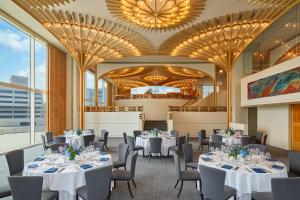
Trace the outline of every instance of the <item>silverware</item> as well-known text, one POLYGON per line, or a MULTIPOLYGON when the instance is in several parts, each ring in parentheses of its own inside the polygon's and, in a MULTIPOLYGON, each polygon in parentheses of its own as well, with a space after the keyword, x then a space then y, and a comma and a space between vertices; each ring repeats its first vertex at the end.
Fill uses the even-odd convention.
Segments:
POLYGON ((66 168, 62 168, 57 172, 60 173, 66 168))
POLYGON ((240 168, 238 166, 234 168, 234 170, 238 170, 240 168))

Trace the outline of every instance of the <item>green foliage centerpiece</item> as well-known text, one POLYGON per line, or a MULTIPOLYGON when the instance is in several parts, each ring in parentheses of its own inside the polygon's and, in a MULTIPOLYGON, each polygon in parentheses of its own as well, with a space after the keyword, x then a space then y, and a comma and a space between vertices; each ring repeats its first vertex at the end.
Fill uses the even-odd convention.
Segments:
POLYGON ((245 158, 248 154, 249 156, 248 148, 245 146, 241 147, 240 145, 233 145, 230 147, 229 154, 228 153, 229 157, 231 157, 235 160, 237 160, 239 154, 242 158, 245 158))
POLYGON ((229 128, 225 130, 225 133, 230 136, 233 136, 234 134, 234 130, 231 128, 229 128))
POLYGON ((73 147, 70 145, 68 145, 65 150, 65 156, 70 160, 74 160, 77 155, 79 155, 80 152, 78 151, 80 150, 73 147))
POLYGON ((77 128, 76 133, 78 136, 82 135, 82 132, 79 128, 78 130, 77 128))
POLYGON ((155 137, 159 136, 158 135, 158 131, 159 132, 157 128, 154 128, 151 132, 151 134, 155 137))

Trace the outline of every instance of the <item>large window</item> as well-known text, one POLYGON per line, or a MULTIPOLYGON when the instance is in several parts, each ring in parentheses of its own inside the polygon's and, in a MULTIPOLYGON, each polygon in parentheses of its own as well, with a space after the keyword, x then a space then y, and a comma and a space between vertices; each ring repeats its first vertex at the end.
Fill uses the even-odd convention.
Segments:
POLYGON ((86 88, 85 89, 85 105, 88 106, 95 106, 95 76, 93 71, 87 70, 85 74, 85 84, 86 88))
POLYGON ((23 31, 7 21, 0 16, 0 102, 0 153, 35 144, 40 142, 40 134, 45 132, 46 128, 46 65, 47 61, 46 52, 46 45, 31 35, 23 31))
POLYGON ((108 93, 107 82, 103 79, 99 79, 98 82, 98 105, 101 106, 106 106, 107 104, 107 91, 108 93))

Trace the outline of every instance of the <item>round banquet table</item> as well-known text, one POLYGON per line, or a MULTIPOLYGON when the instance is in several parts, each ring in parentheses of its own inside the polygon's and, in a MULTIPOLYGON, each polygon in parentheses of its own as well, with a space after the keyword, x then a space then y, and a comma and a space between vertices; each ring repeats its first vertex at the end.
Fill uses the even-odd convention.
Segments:
POLYGON ((239 200, 251 200, 251 194, 253 191, 262 192, 271 192, 271 179, 279 177, 287 177, 287 170, 283 163, 274 160, 270 161, 264 159, 258 162, 246 161, 231 161, 225 154, 219 153, 213 152, 215 153, 202 154, 199 158, 199 164, 208 166, 220 169, 226 171, 225 185, 231 186, 237 190, 237 196, 239 200), (255 168, 264 169, 266 173, 259 173, 254 171, 255 168), (271 166, 275 166, 274 165, 283 167, 283 169, 275 169, 271 166), (230 169, 223 167, 228 167, 228 165, 233 167, 230 169))
POLYGON ((42 161, 35 161, 27 164, 24 169, 23 176, 43 176, 43 189, 47 189, 59 191, 59 199, 66 200, 76 200, 76 189, 86 184, 85 181, 85 171, 99 167, 103 167, 107 166, 112 165, 112 160, 109 154, 104 155, 100 155, 99 153, 94 152, 88 154, 85 156, 77 156, 74 161, 66 161, 65 156, 57 154, 48 156, 42 161), (53 167, 59 168, 56 172, 52 173, 45 173, 46 170, 53 167), (92 166, 91 168, 87 169, 82 169, 80 166, 83 164, 88 164, 92 166), (32 164, 38 164, 38 167, 30 169, 29 167, 32 164), (100 161, 100 158, 109 158, 109 161, 100 161))
MULTIPOLYGON (((241 138, 244 137, 250 137, 248 136, 224 136, 223 134, 222 141, 224 143, 226 144, 224 145, 230 145, 228 146, 235 145, 240 145, 241 143, 241 138)), ((210 139, 211 141, 211 138, 210 139)))
MULTIPOLYGON (((163 135, 159 134, 158 137, 162 138, 162 142, 161 147, 162 154, 163 156, 167 156, 168 154, 168 148, 171 146, 175 146, 176 144, 176 139, 175 137, 163 135)), ((140 146, 144 147, 144 155, 147 156, 149 155, 150 145, 149 138, 154 137, 151 135, 143 135, 136 137, 136 140, 135 144, 138 146, 140 146)), ((138 153, 139 155, 143 155, 143 151, 141 150, 139 150, 138 153)), ((172 151, 170 151, 170 154, 172 154, 172 151)), ((153 155, 155 155, 154 153, 153 155)))

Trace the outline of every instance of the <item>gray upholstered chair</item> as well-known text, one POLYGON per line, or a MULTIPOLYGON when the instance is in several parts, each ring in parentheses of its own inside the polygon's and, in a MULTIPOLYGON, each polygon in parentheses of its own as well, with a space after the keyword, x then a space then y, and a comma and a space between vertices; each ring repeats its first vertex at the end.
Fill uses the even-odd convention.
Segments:
POLYGON ((225 182, 226 172, 222 170, 210 167, 203 165, 199 165, 199 170, 201 175, 202 187, 202 192, 205 198, 213 200, 226 200, 232 197, 233 196, 235 200, 237 199, 236 196, 236 189, 233 188, 225 185, 225 182))
POLYGON ((209 147, 212 148, 217 148, 222 149, 220 148, 226 144, 222 142, 221 142, 209 142, 209 147))
POLYGON ((124 167, 126 171, 126 166, 127 160, 129 149, 129 145, 124 143, 120 143, 122 144, 119 144, 118 153, 118 159, 119 160, 113 161, 113 167, 119 169, 117 168, 124 167))
POLYGON ((149 162, 152 155, 152 153, 156 153, 160 154, 160 159, 162 159, 162 154, 161 150, 162 138, 158 138, 154 137, 153 138, 149 138, 150 147, 149 152, 149 162))
POLYGON ((198 134, 199 145, 198 150, 198 152, 201 147, 201 152, 202 152, 204 147, 206 146, 209 147, 209 139, 206 138, 206 130, 201 130, 198 134))
POLYGON ((108 167, 103 167, 90 170, 86 171, 85 173, 86 185, 78 188, 76 190, 76 200, 80 199, 79 198, 79 197, 84 200, 103 200, 107 199, 108 196, 109 198, 110 189, 110 185, 112 174, 112 166, 106 166, 108 167))
POLYGON ((48 131, 45 133, 46 137, 46 141, 48 144, 53 143, 54 143, 53 134, 52 132, 48 131))
POLYGON ((127 133, 125 132, 123 132, 123 139, 125 144, 127 144, 127 133))
POLYGON ((222 142, 222 140, 223 136, 215 134, 211 135, 211 141, 214 142, 222 142))
POLYGON ((46 138, 43 134, 39 135, 41 136, 41 139, 44 151, 45 151, 50 148, 50 144, 49 146, 46 142, 46 138))
POLYGON ((105 130, 101 130, 101 138, 100 136, 99 141, 104 143, 104 147, 107 152, 109 149, 107 143, 108 145, 108 138, 109 132, 105 130))
POLYGON ((45 190, 47 191, 42 191, 43 179, 43 177, 39 176, 22 176, 24 177, 18 176, 11 176, 7 178, 10 186, 13 199, 14 200, 26 200, 24 199, 33 200, 58 200, 59 198, 59 194, 57 191, 45 190))
POLYGON ((247 145, 252 143, 252 138, 250 137, 245 136, 240 138, 241 142, 242 147, 243 146, 247 146, 247 145))
POLYGON ((133 132, 134 138, 135 141, 137 139, 135 138, 139 136, 143 133, 142 132, 141 130, 134 130, 133 132))
POLYGON ((170 151, 175 151, 177 153, 182 152, 182 146, 185 142, 186 140, 186 136, 181 136, 178 138, 178 142, 176 146, 170 146, 168 149, 168 156, 170 155, 170 151))
POLYGON ((261 153, 262 152, 266 152, 266 146, 261 144, 249 144, 247 145, 248 149, 259 149, 261 153))
POLYGON ((95 135, 84 135, 83 138, 84 145, 85 147, 89 146, 89 143, 93 141, 94 141, 95 137, 95 135))
POLYGON ((104 150, 104 143, 102 142, 96 141, 93 141, 89 142, 89 145, 95 146, 94 147, 96 150, 98 148, 100 152, 104 152, 105 148, 104 150))
POLYGON ((130 136, 127 136, 127 143, 129 146, 129 150, 132 151, 137 151, 142 150, 143 152, 143 157, 144 155, 144 147, 140 146, 136 146, 135 143, 134 137, 130 136))
POLYGON ((221 130, 222 129, 213 129, 213 134, 218 134, 221 130))
POLYGON ((178 142, 179 131, 177 130, 171 130, 170 133, 170 135, 176 138, 176 146, 178 142))
POLYGON ((57 144, 66 143, 66 137, 62 136, 56 136, 52 139, 54 139, 54 144, 57 144))
POLYGON ((289 169, 288 176, 291 177, 300 177, 300 152, 290 151, 288 156, 289 160, 289 169))
POLYGON ((193 159, 193 149, 192 144, 185 143, 184 145, 183 143, 182 150, 183 148, 183 153, 185 164, 185 170, 187 170, 187 168, 197 169, 198 167, 198 162, 194 162, 193 159))
MULTIPOLYGON (((180 161, 178 156, 179 155, 175 153, 173 154, 174 158, 175 166, 176 169, 177 181, 174 187, 176 188, 178 184, 179 181, 181 181, 181 184, 180 189, 177 195, 177 199, 180 195, 182 190, 184 180, 185 181, 195 181, 196 187, 197 189, 197 181, 199 181, 200 183, 200 193, 202 190, 202 186, 201 181, 200 174, 197 170, 182 171, 180 165, 180 161)), ((202 193, 201 194, 202 196, 202 193)))
POLYGON ((262 132, 257 132, 254 138, 255 143, 257 144, 261 144, 262 140, 263 134, 262 132))
POLYGON ((251 196, 252 200, 281 200, 285 199, 290 200, 299 200, 300 196, 300 189, 299 191, 300 185, 300 177, 293 177, 291 178, 275 178, 271 179, 271 182, 272 192, 252 192, 251 196))
POLYGON ((23 171, 24 167, 24 151, 22 150, 14 150, 5 154, 5 155, 9 169, 10 176, 22 176, 23 171))
POLYGON ((262 145, 266 145, 267 140, 268 136, 267 134, 263 134, 261 142, 262 145))
POLYGON ((127 181, 128 188, 131 196, 133 199, 133 195, 130 186, 130 182, 131 180, 133 184, 136 189, 136 185, 134 181, 135 175, 136 162, 138 154, 136 151, 131 158, 131 162, 130 171, 122 170, 116 169, 118 170, 113 171, 112 175, 112 179, 114 182, 114 187, 116 187, 116 181, 127 181))
POLYGON ((59 153, 59 147, 64 147, 69 145, 66 143, 55 143, 57 144, 53 144, 50 146, 51 152, 55 153, 59 153))
POLYGON ((188 143, 189 141, 189 133, 187 133, 185 137, 185 143, 188 143))
POLYGON ((9 185, 1 185, 0 188, 0 198, 2 198, 7 197, 11 195, 11 193, 9 185))

